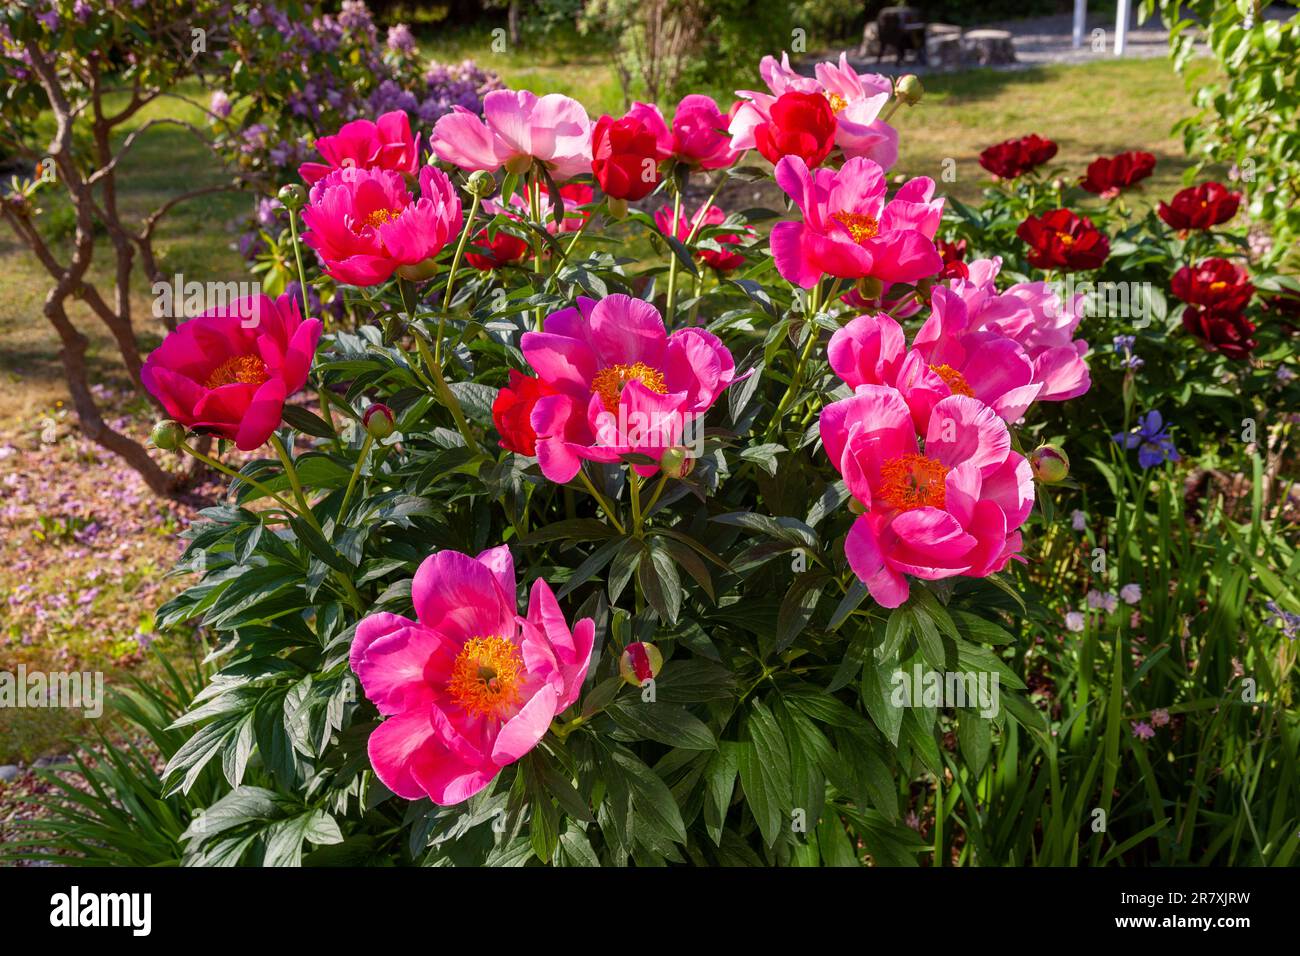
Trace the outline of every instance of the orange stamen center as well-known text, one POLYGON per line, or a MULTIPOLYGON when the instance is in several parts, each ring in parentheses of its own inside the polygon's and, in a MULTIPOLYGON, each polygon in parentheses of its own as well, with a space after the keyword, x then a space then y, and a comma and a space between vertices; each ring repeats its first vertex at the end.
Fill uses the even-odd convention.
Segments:
POLYGON ((263 362, 258 356, 245 355, 228 359, 212 371, 205 383, 205 387, 213 389, 226 385, 240 383, 244 384, 259 385, 270 377, 263 362))
POLYGON ((667 394, 667 389, 663 373, 641 362, 630 364, 615 364, 602 369, 595 374, 592 381, 592 392, 599 395, 606 410, 612 412, 617 410, 623 388, 631 381, 638 381, 649 390, 658 394, 667 394))
POLYGON ((928 366, 930 370, 940 377, 948 386, 952 394, 975 398, 973 391, 961 372, 946 364, 928 366))
POLYGON ((879 230, 879 222, 873 217, 866 214, 840 211, 832 214, 831 218, 841 223, 849 232, 854 242, 861 244, 875 237, 879 230))
POLYGON ((939 462, 920 454, 913 453, 895 457, 885 462, 881 469, 880 498, 891 507, 901 512, 921 507, 943 508, 946 500, 945 479, 949 469, 939 462))
POLYGON ((1068 248, 1074 243, 1074 237, 1068 233, 1062 232, 1057 233, 1059 241, 1062 245, 1068 248))
POLYGON ((1221 291, 1227 287, 1227 282, 1221 280, 1210 283, 1210 290, 1217 292, 1221 291))
POLYGON ((472 638, 465 643, 455 659, 447 689, 456 703, 469 713, 476 716, 491 716, 502 720, 523 701, 520 686, 524 677, 524 664, 520 650, 514 643, 502 637, 472 638))
POLYGON ((372 227, 377 228, 393 220, 398 215, 395 211, 385 208, 380 208, 373 211, 365 218, 365 222, 372 227))
POLYGON ((838 113, 844 109, 848 104, 846 99, 837 93, 833 92, 826 94, 833 112, 838 113))

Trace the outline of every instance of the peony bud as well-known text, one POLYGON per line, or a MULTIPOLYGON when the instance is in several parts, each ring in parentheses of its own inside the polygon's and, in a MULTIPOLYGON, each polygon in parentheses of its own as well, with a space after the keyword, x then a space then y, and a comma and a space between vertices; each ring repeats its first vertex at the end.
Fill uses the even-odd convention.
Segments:
POLYGON ((866 511, 866 506, 857 499, 851 497, 848 502, 848 506, 850 513, 857 515, 863 515, 866 511))
POLYGON ((664 450, 660 460, 660 467, 666 475, 672 478, 682 478, 690 474, 694 467, 695 459, 688 454, 690 450, 682 446, 673 446, 664 450))
POLYGON ((924 93, 924 86, 916 75, 908 74, 899 79, 896 86, 896 94, 901 101, 909 106, 914 106, 922 100, 924 93))
POLYGON ((305 205, 307 198, 306 192, 300 184, 289 184, 280 188, 277 195, 278 199, 287 209, 294 211, 305 205))
POLYGON ((437 261, 433 256, 418 263, 399 266, 396 270, 397 276, 412 282, 417 282, 427 280, 436 274, 438 267, 437 261))
POLYGON ((627 200, 613 197, 607 197, 607 203, 610 216, 617 221, 621 221, 626 218, 628 210, 628 205, 627 200))
POLYGON ((662 655, 654 644, 643 642, 634 642, 625 649, 619 659, 619 672, 624 681, 635 686, 642 686, 646 681, 654 678, 662 668, 662 655))
POLYGON ((857 280, 856 289, 861 297, 869 301, 873 301, 879 299, 883 293, 884 286, 882 280, 873 276, 867 276, 857 280))
POLYGON ((485 170, 477 170, 468 177, 466 188, 471 195, 481 199, 487 199, 495 193, 497 186, 493 175, 485 170))
POLYGON ((1034 478, 1041 482, 1050 484, 1063 481, 1069 475, 1069 459, 1063 449, 1056 445, 1046 444, 1040 446, 1030 454, 1029 461, 1034 478))
POLYGON ((178 422, 169 419, 157 422, 153 427, 150 434, 150 441, 157 448, 167 451, 172 451, 178 449, 184 441, 187 433, 186 428, 178 422))
POLYGON ((393 411, 387 405, 380 403, 373 403, 365 409, 362 415, 362 423, 369 435, 376 439, 383 439, 392 434, 395 429, 395 417, 393 411))

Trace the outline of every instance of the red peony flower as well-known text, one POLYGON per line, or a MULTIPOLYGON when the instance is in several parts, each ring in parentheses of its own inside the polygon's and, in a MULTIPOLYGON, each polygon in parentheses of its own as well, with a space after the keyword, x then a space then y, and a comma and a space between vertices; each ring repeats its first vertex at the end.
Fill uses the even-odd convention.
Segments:
POLYGON ((1246 270, 1222 258, 1213 257, 1202 260, 1194 266, 1184 266, 1176 272, 1171 281, 1171 291, 1177 298, 1192 305, 1208 307, 1220 312, 1242 312, 1255 291, 1246 270))
POLYGON ((1017 235, 1030 246, 1029 263, 1036 268, 1075 271, 1098 268, 1109 255, 1109 242, 1087 217, 1077 216, 1068 209, 1055 209, 1045 213, 1040 217, 1030 215, 1017 229, 1017 235))
POLYGON ((1084 190, 1109 199, 1117 195, 1120 191, 1151 175, 1156 161, 1152 153, 1140 151, 1129 151, 1110 157, 1100 157, 1088 165, 1086 175, 1078 181, 1084 190))
POLYGON ((509 385, 500 390, 493 404, 492 413, 493 421, 501 436, 500 445, 504 449, 531 457, 536 455, 537 435, 531 423, 532 411, 538 400, 544 397, 559 394, 557 390, 545 382, 512 369, 509 372, 509 385))
POLYGON ((658 164, 672 153, 672 138, 657 108, 638 104, 639 109, 616 121, 608 115, 600 117, 595 127, 592 140, 593 172, 597 181, 608 196, 618 199, 639 200, 652 192, 661 180, 658 164))
POLYGON ((775 164, 788 155, 799 156, 810 169, 819 166, 826 158, 833 147, 837 127, 835 114, 827 98, 819 93, 787 92, 778 97, 771 107, 769 120, 756 127, 754 131, 755 146, 764 157, 775 164))
POLYGON ((1229 358, 1239 360, 1247 359, 1258 344, 1252 337, 1256 327, 1238 311, 1226 310, 1212 307, 1204 308, 1189 306, 1183 313, 1182 321, 1185 329, 1201 341, 1207 350, 1220 353, 1229 358))
POLYGON ((1048 161, 1056 155, 1058 147, 1054 141, 1033 134, 1017 139, 1011 139, 987 148, 980 153, 979 160, 981 166, 996 177, 1004 179, 1015 179, 1048 161))
POLYGON ((466 261, 473 267, 482 271, 489 271, 521 260, 529 253, 529 245, 525 240, 503 230, 499 230, 489 239, 488 228, 483 228, 473 238, 474 244, 487 251, 480 254, 466 249, 465 255, 466 261))
POLYGON ((1228 190, 1224 185, 1216 182, 1209 182, 1181 190, 1175 195, 1170 203, 1160 202, 1157 214, 1172 228, 1178 230, 1204 230, 1228 221, 1236 214, 1242 197, 1241 193, 1228 190))

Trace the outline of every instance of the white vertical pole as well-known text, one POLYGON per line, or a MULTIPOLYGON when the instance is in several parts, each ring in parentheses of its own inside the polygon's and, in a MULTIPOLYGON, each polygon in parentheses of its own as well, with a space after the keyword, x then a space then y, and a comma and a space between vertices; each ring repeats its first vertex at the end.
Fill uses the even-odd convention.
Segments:
POLYGON ((1130 17, 1130 0, 1118 0, 1114 49, 1115 56, 1123 56, 1125 52, 1127 33, 1130 17))
POLYGON ((1076 49, 1082 47, 1086 24, 1087 0, 1075 0, 1074 7, 1072 46, 1076 49))

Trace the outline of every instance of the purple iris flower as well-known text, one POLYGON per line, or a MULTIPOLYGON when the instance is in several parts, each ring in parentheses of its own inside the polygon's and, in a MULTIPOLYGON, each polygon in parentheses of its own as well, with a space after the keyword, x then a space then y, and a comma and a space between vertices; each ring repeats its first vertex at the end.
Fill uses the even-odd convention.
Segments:
POLYGON ((1143 470, 1154 467, 1167 461, 1177 462, 1181 459, 1169 435, 1159 411, 1153 410, 1139 417, 1137 428, 1127 433, 1116 433, 1112 439, 1127 449, 1139 448, 1138 461, 1143 470))

